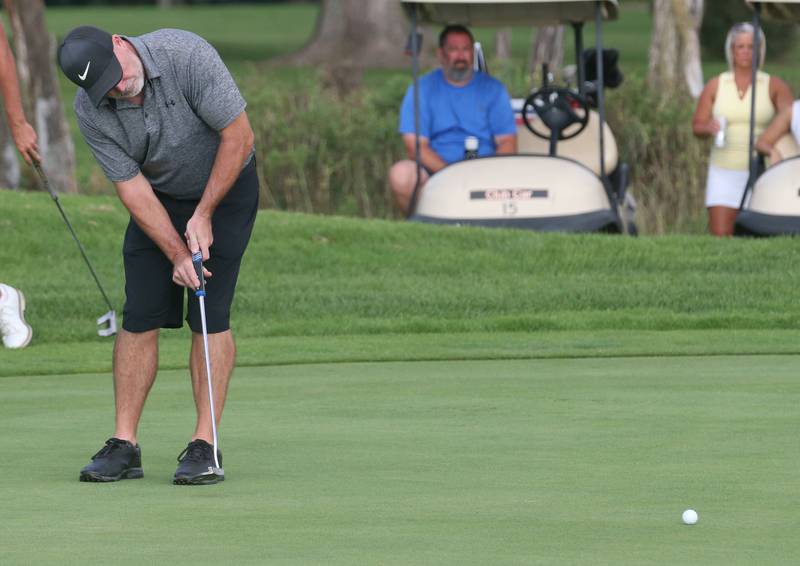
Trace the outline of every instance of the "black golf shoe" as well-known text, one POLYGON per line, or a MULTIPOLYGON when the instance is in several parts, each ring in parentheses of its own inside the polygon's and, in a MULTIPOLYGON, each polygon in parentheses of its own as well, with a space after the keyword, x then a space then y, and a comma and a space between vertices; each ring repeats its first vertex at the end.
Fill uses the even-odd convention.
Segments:
POLYGON ((123 479, 136 479, 144 477, 141 462, 141 454, 139 446, 124 440, 113 437, 106 441, 105 446, 92 457, 92 461, 80 471, 80 481, 87 482, 111 482, 123 479))
POLYGON ((221 453, 217 451, 220 468, 216 467, 213 454, 213 447, 206 441, 198 439, 189 443, 178 457, 179 465, 174 475, 173 483, 181 485, 198 485, 213 484, 224 480, 224 471, 222 467, 222 458, 221 453))

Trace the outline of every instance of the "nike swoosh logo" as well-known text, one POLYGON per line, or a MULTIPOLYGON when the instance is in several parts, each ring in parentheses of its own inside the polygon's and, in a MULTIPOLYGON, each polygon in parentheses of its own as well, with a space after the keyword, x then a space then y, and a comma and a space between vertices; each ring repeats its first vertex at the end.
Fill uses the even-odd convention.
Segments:
POLYGON ((83 74, 82 75, 80 74, 78 75, 79 79, 83 81, 85 80, 89 69, 91 62, 90 60, 87 64, 83 74))

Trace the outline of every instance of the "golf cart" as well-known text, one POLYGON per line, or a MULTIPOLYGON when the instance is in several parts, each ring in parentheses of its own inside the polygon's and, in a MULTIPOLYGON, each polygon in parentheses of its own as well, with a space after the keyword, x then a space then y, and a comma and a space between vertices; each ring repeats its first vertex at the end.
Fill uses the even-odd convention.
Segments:
MULTIPOLYGON (((542 231, 636 233, 630 202, 626 197, 628 165, 619 162, 616 141, 605 119, 604 92, 609 77, 618 85, 622 74, 615 68, 616 52, 602 49, 602 23, 617 18, 618 0, 402 0, 415 30, 420 23, 448 24, 455 23, 471 26, 533 26, 570 24, 574 31, 576 58, 577 88, 561 88, 545 83, 523 100, 514 100, 518 126, 518 154, 477 158, 453 163, 431 176, 422 190, 417 185, 411 200, 409 219, 421 222, 523 228, 542 231), (583 49, 583 26, 585 22, 595 22, 596 46, 592 51, 583 49)), ((415 97, 418 92, 418 35, 410 35, 415 97)), ((415 99, 415 123, 419 124, 418 105, 415 99)))
MULTIPOLYGON (((755 89, 753 89, 750 126, 750 175, 734 228, 736 235, 757 236, 792 235, 800 233, 800 151, 794 138, 790 133, 781 138, 776 145, 784 159, 765 168, 763 156, 758 156, 754 149, 755 135, 754 123, 755 89)), ((759 30, 761 17, 791 22, 800 23, 800 0, 770 0, 748 2, 754 10, 753 27, 759 30)), ((760 39, 758 34, 754 35, 754 52, 758 52, 760 39)), ((757 69, 757 58, 753 57, 753 85, 757 69)))

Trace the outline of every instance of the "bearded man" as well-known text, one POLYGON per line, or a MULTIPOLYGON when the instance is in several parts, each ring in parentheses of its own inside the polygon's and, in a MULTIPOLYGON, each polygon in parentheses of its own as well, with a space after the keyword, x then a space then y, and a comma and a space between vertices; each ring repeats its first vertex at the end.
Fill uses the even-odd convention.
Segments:
MULTIPOLYGON (((421 187, 431 175, 451 163, 465 159, 465 140, 473 138, 477 139, 477 157, 516 153, 517 144, 515 119, 508 92, 501 82, 485 73, 473 69, 474 55, 474 39, 469 29, 461 25, 449 25, 440 32, 437 54, 441 67, 421 77, 419 83, 421 187)), ((409 158, 394 164, 389 172, 389 181, 397 205, 406 215, 417 179, 413 84, 406 92, 400 111, 399 129, 409 158)))
POLYGON ((124 239, 125 299, 122 328, 116 338, 113 361, 116 418, 114 434, 80 473, 80 480, 105 482, 143 477, 137 430, 144 403, 157 374, 159 329, 182 327, 185 295, 189 295, 186 320, 192 331, 190 369, 197 419, 192 439, 178 458, 179 464, 172 481, 177 484, 208 484, 225 479, 214 462, 212 426, 206 382, 201 317, 194 291, 201 285, 192 262, 192 254, 201 251, 207 280, 205 303, 214 392, 215 422, 220 419, 235 358, 235 346, 229 320, 240 264, 255 221, 259 190, 254 158, 254 135, 245 112, 246 104, 226 66, 210 43, 189 32, 167 28, 137 37, 113 35, 92 26, 82 26, 70 31, 58 49, 58 62, 65 75, 78 86, 74 107, 81 133, 131 216, 124 239))

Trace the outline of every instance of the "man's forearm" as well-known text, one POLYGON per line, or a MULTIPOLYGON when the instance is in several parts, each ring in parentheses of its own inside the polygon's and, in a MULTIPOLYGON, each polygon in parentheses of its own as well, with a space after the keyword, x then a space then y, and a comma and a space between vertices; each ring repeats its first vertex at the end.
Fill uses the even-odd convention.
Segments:
POLYGON ((447 163, 433 150, 429 146, 421 147, 421 163, 429 172, 434 173, 446 167, 447 163))
MULTIPOLYGON (((436 151, 431 148, 427 140, 420 138, 420 162, 428 171, 432 173, 444 168, 447 164, 436 151)), ((410 160, 415 160, 416 156, 416 140, 414 135, 404 134, 403 139, 407 154, 410 160)))
POLYGON ((221 142, 215 158, 214 164, 202 197, 197 207, 196 212, 204 216, 211 217, 215 209, 231 188, 240 174, 243 161, 249 151, 243 151, 237 144, 221 142))
POLYGON ((504 136, 495 138, 496 148, 496 153, 501 155, 506 154, 513 154, 517 153, 517 140, 516 136, 504 136))
POLYGON ((139 174, 131 180, 115 184, 120 199, 142 231, 161 249, 164 254, 174 265, 179 258, 190 253, 182 237, 175 229, 164 207, 155 195, 152 188, 143 175, 139 174))
POLYGON ((242 164, 252 149, 253 143, 253 135, 244 112, 228 128, 222 132, 220 143, 211 172, 202 197, 196 209, 196 213, 210 218, 218 205, 236 181, 241 172, 242 164))

